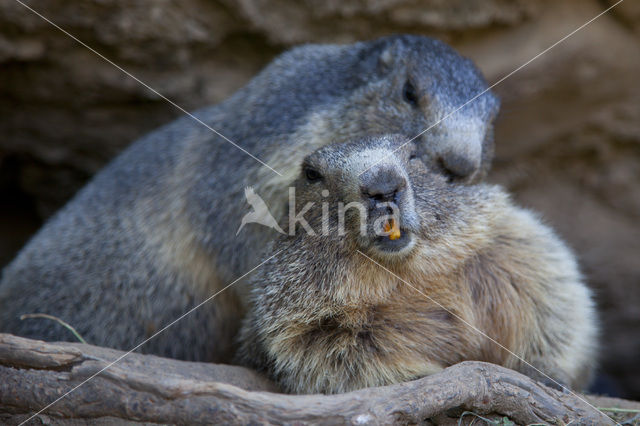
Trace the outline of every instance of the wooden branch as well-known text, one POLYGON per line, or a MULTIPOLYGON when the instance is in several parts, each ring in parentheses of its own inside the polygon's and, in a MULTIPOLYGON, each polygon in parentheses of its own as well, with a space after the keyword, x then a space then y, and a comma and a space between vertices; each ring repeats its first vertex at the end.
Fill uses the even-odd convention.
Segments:
MULTIPOLYGON (((180 361, 133 353, 70 393, 45 411, 44 415, 51 424, 64 423, 64 419, 82 419, 113 418, 134 421, 188 424, 205 423, 287 423, 390 424, 420 423, 435 417, 446 418, 448 414, 459 416, 465 409, 481 415, 496 413, 523 424, 544 423, 610 424, 609 418, 575 396, 548 388, 519 373, 495 365, 478 362, 463 362, 434 375, 411 382, 336 395, 292 395, 278 394, 275 385, 253 371, 239 367, 180 361)), ((0 421, 19 422, 51 403, 121 356, 124 352, 76 343, 47 343, 0 333, 0 421)))

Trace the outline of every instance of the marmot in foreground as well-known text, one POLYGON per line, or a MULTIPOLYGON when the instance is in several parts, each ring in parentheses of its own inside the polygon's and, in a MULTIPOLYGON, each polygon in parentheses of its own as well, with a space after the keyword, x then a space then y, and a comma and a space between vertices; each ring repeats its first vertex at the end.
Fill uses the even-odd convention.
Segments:
MULTIPOLYGON (((37 319, 19 321, 20 314, 43 313, 54 315, 74 326, 89 343, 128 350, 258 265, 266 244, 278 233, 262 226, 248 225, 236 236, 242 215, 248 211, 243 188, 252 185, 278 219, 286 206, 286 187, 296 178, 297 165, 304 156, 331 142, 337 143, 366 135, 398 132, 411 138, 488 86, 472 63, 441 42, 419 36, 396 36, 350 45, 307 45, 284 53, 244 87, 224 102, 196 113, 197 117, 282 174, 277 174, 188 116, 182 118, 140 139, 106 167, 41 229, 4 271, 0 287, 0 331, 46 340, 73 340, 69 332, 54 322, 37 319)), ((454 181, 473 181, 481 178, 488 166, 492 151, 491 125, 499 104, 489 92, 414 141, 423 160, 454 181)), ((140 348, 144 352, 190 360, 222 362, 231 355, 230 345, 241 318, 243 282, 239 282, 140 348)))
POLYGON ((294 393, 336 393, 406 381, 428 375, 466 359, 498 363, 549 383, 545 376, 579 390, 588 382, 596 354, 596 315, 590 292, 583 283, 573 255, 548 227, 542 224, 533 214, 514 205, 499 187, 488 185, 462 186, 429 171, 408 149, 392 152, 403 138, 387 137, 338 146, 325 146, 304 159, 300 177, 295 182, 297 208, 314 202, 305 217, 316 236, 298 229, 295 236, 282 236, 273 242, 273 251, 279 253, 255 273, 252 282, 251 304, 239 335, 238 362, 269 374, 286 391, 294 393), (343 237, 339 231, 339 204, 358 203, 366 207, 365 232, 360 232, 360 214, 357 208, 346 209, 343 237), (532 368, 471 327, 476 328, 531 364, 532 368), (396 203, 397 209, 390 219, 388 207, 378 208, 380 202, 396 203))

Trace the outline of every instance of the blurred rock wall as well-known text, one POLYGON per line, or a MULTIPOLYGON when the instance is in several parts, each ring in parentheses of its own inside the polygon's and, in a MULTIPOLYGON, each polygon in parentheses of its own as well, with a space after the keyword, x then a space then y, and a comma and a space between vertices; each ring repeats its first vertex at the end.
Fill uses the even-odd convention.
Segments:
MULTIPOLYGON (((578 252, 586 278, 596 293, 603 320, 601 364, 624 396, 640 398, 640 161, 640 2, 628 0, 498 85, 495 89, 504 102, 497 129, 497 154, 491 179, 507 186, 520 204, 536 209, 578 252)), ((282 0, 87 0, 78 3, 61 0, 23 0, 37 11, 185 108, 192 109, 220 101, 242 85, 276 54, 292 45, 309 42, 348 42, 401 32, 424 34, 443 39, 476 61, 491 83, 501 78, 608 7, 614 1, 436 0, 330 0, 326 2, 282 0)), ((0 11, 0 265, 7 263, 24 241, 96 171, 135 138, 181 114, 175 108, 14 0, 1 0, 0 11)))

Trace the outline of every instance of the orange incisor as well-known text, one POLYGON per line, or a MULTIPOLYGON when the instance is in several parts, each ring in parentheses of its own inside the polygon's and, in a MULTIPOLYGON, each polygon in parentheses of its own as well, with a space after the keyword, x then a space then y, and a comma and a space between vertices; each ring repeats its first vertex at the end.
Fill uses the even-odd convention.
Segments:
POLYGON ((400 238, 401 234, 397 221, 393 218, 391 218, 385 222, 384 226, 384 230, 387 234, 391 240, 395 240, 399 238, 400 238))

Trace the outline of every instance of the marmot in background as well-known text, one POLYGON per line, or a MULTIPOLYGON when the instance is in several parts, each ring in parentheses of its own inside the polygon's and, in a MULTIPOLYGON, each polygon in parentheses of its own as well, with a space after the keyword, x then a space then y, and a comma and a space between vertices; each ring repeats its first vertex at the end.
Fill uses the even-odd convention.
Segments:
POLYGON ((441 175, 430 172, 408 146, 394 153, 402 138, 386 137, 321 148, 304 159, 301 173, 295 183, 297 210, 307 203, 314 203, 305 215, 314 236, 298 228, 294 236, 282 235, 272 243, 277 255, 258 270, 251 281, 251 304, 239 334, 238 362, 269 374, 286 391, 294 393, 336 393, 406 381, 428 375, 464 360, 478 360, 499 364, 553 384, 545 375, 579 390, 588 383, 596 355, 596 314, 590 292, 583 282, 570 249, 531 213, 515 206, 499 187, 480 184, 471 187, 449 182, 441 175), (340 235, 340 204, 359 203, 367 212, 363 233, 358 209, 345 209, 344 232, 340 235), (471 327, 475 327, 535 367, 529 366, 471 327), (379 208, 381 202, 395 203, 397 210, 391 215, 387 207, 379 208))
MULTIPOLYGON (((4 271, 0 287, 0 331, 46 340, 73 340, 69 332, 56 323, 39 319, 19 320, 21 314, 48 313, 70 323, 89 343, 128 350, 259 264, 266 245, 277 233, 263 226, 248 225, 236 236, 242 214, 248 211, 243 188, 253 186, 278 220, 286 209, 286 188, 295 178, 300 160, 321 146, 371 134, 400 133, 408 139, 420 133, 456 107, 487 88, 487 84, 472 63, 441 42, 420 36, 395 36, 348 45, 306 45, 284 53, 226 101, 198 112, 194 115, 282 174, 277 174, 191 118, 186 116, 140 139, 105 168, 42 228, 4 271)), ((498 100, 488 92, 414 141, 422 160, 453 181, 470 182, 480 179, 488 168, 492 152, 492 121, 498 111, 498 100)), ((223 362, 232 355, 231 344, 243 312, 242 280, 143 346, 141 352, 190 360, 223 362)))

